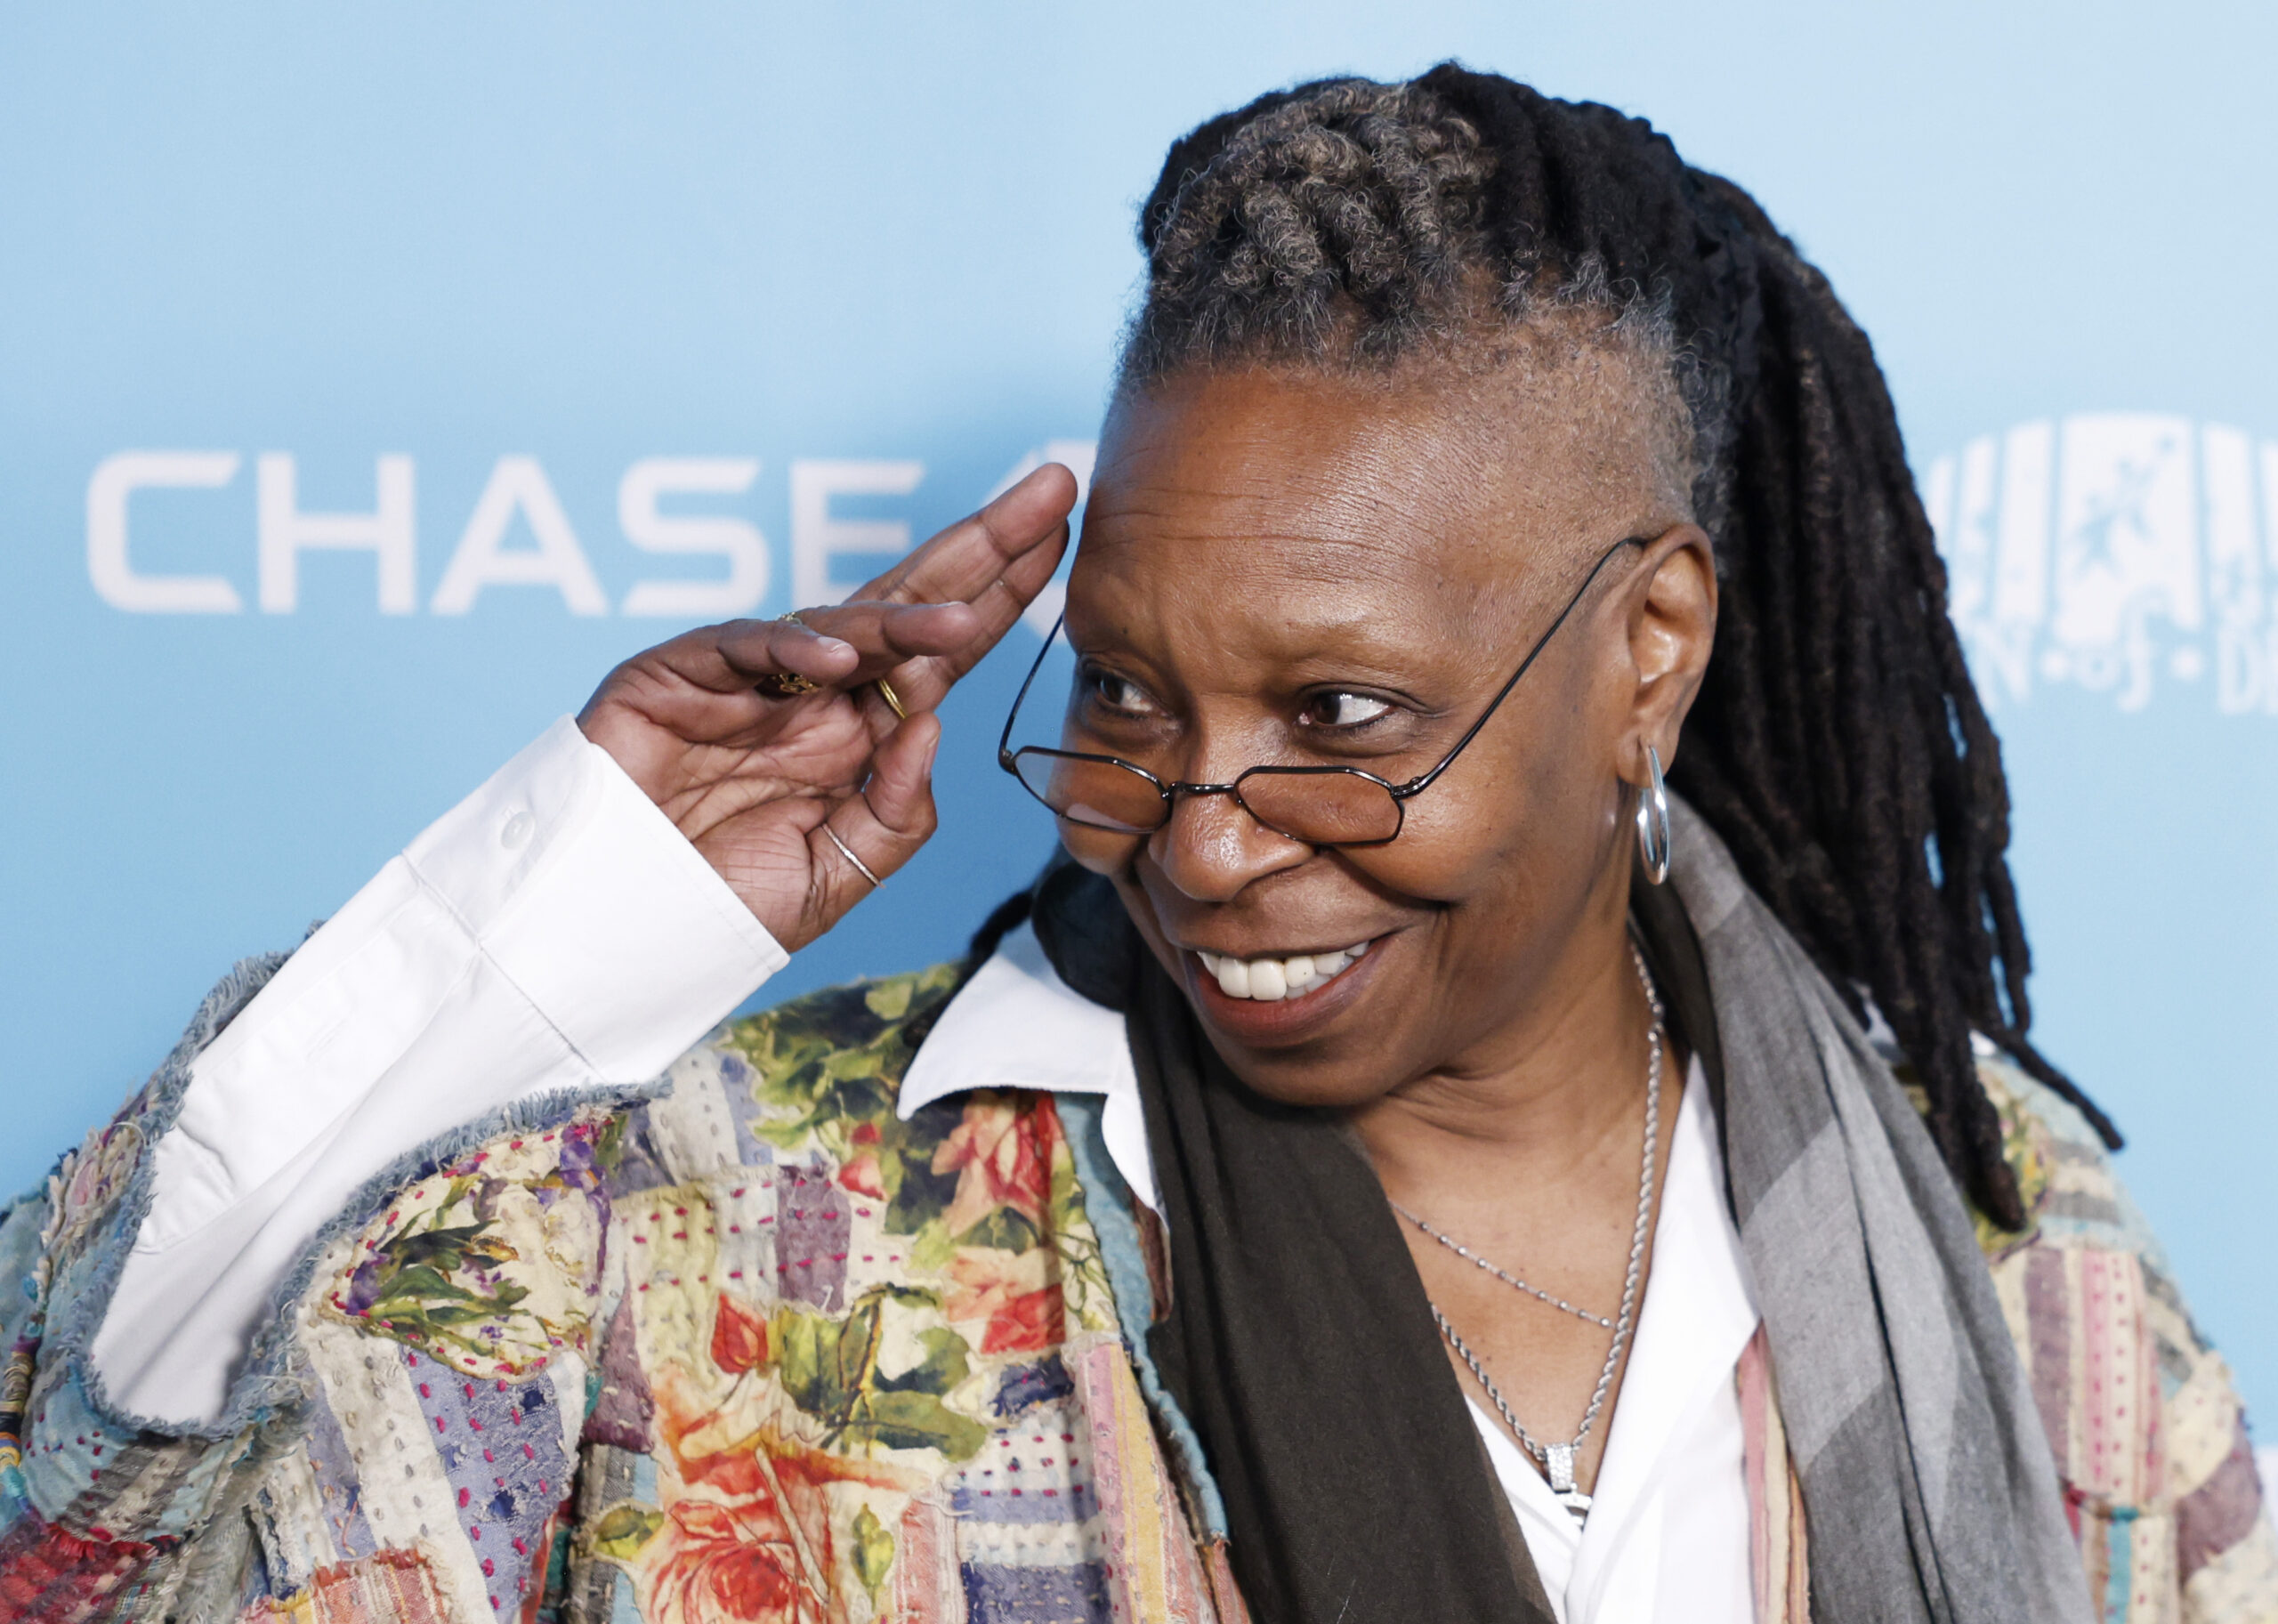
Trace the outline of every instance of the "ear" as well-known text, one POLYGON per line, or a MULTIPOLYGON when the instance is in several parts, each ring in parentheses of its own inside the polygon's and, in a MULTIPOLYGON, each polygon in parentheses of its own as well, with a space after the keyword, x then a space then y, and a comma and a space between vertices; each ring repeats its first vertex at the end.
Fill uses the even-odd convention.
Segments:
POLYGON ((1627 634, 1636 683, 1627 737, 1621 747, 1620 775, 1630 784, 1642 788, 1649 781, 1645 747, 1656 749, 1665 768, 1675 760, 1681 727, 1701 684, 1713 646, 1718 601, 1712 549, 1708 536, 1695 524, 1675 525, 1648 544, 1645 559, 1637 570, 1629 596, 1627 634))

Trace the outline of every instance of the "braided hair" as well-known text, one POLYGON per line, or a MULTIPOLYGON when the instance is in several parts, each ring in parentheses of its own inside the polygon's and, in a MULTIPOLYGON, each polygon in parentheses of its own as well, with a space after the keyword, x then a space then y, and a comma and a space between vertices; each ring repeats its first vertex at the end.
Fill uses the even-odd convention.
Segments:
POLYGON ((2025 1221, 1998 1116, 1975 1072, 1972 1032, 1983 1034, 2083 1112, 2112 1146, 2112 1125, 2030 1041, 2029 951, 2006 858, 2010 813, 2000 753, 1946 611, 1946 577, 1906 460, 1892 400, 1868 342, 1822 277, 1739 186, 1689 166, 1652 127, 1602 105, 1555 101, 1512 81, 1447 64, 1402 85, 1345 77, 1275 93, 1206 123, 1173 146, 1139 220, 1149 282, 1126 341, 1121 385, 1139 388, 1191 368, 1240 360, 1364 368, 1456 350, 1486 326, 1518 327, 1554 309, 1597 309, 1606 332, 1653 347, 1683 402, 1693 513, 1713 541, 1722 599, 1715 646, 1671 781, 1725 841, 1749 882, 1862 1017, 1871 997, 1927 1093, 1928 1131, 1978 1208, 2012 1230, 2025 1221))

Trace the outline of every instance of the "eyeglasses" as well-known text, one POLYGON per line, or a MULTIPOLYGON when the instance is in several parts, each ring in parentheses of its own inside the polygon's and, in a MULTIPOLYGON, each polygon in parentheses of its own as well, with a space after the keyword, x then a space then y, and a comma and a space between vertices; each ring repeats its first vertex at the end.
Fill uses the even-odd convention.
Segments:
MULTIPOLYGON (((1485 725, 1571 615, 1609 561, 1625 547, 1647 545, 1644 537, 1619 541, 1603 553, 1509 679, 1436 766, 1400 784, 1351 765, 1256 765, 1224 783, 1167 782, 1140 765, 1111 755, 1032 746, 1013 750, 1009 745, 1020 710, 1052 644, 1050 635, 1024 680, 999 738, 999 765, 1066 824, 1122 836, 1147 836, 1168 822, 1177 796, 1230 796, 1256 822, 1288 838, 1315 848, 1382 845, 1396 838, 1403 828, 1406 804, 1437 780, 1485 725)), ((1054 622, 1053 635, 1060 634, 1065 617, 1054 622)))

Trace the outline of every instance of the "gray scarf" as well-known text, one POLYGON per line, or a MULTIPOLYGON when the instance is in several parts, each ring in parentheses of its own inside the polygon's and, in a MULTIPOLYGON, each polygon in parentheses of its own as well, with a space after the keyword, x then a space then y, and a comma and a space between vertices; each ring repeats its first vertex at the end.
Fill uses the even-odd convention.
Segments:
POLYGON ((1730 1197, 1766 1329, 1780 1406, 1806 1507, 1814 1619, 1820 1624, 2084 1624, 2095 1616, 2061 1499, 2052 1454, 1965 1207, 1919 1115, 1826 980, 1742 879, 1724 844, 1699 816, 1672 797, 1673 884, 1700 947, 1724 1068, 1723 1128, 1730 1197))

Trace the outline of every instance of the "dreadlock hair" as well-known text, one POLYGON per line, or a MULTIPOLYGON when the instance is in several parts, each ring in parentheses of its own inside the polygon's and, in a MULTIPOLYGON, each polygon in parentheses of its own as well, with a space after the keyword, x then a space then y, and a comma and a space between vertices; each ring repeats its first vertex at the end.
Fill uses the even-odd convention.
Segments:
POLYGON ((1980 1032, 2081 1111, 2116 1149, 2112 1125, 2030 1041, 2029 952, 2008 865, 2009 807, 2000 755, 1946 611, 1946 576, 1907 464, 1891 398, 1866 338, 1816 271, 1738 185, 1687 166, 1659 132, 1601 104, 1566 102, 1450 62, 1407 84, 1329 79, 1272 93, 1203 125, 1173 146, 1138 222, 1149 281, 1126 340, 1120 387, 1143 387, 1192 367, 1256 361, 1362 369, 1455 354, 1486 328, 1518 327, 1555 310, 1596 310, 1603 332, 1653 351, 1683 401, 1693 513, 1713 541, 1721 598, 1715 650, 1671 780, 1725 841, 1750 884, 1861 1015, 1870 996, 1927 1094, 1927 1127, 1962 1187, 1988 1216, 2014 1231, 2025 1220, 1997 1114, 1975 1074, 1971 1034, 1980 1032))

